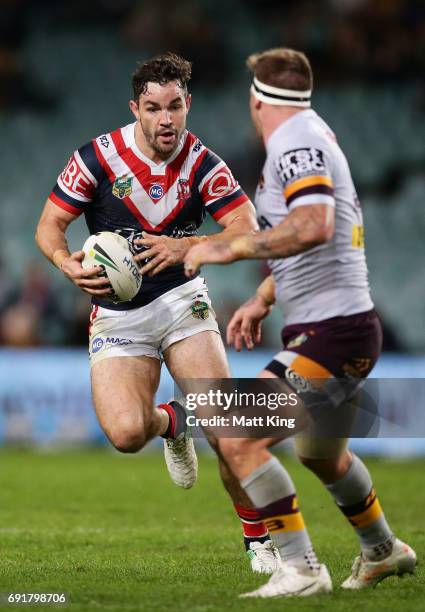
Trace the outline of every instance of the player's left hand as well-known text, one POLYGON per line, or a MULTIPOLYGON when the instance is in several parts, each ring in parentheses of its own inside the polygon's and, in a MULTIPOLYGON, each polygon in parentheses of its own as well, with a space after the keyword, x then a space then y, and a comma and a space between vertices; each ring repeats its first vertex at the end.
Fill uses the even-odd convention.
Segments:
POLYGON ((184 258, 185 268, 185 273, 187 277, 193 276, 199 269, 202 264, 209 263, 216 263, 225 264, 233 262, 236 258, 235 254, 231 248, 229 240, 208 240, 201 243, 190 248, 184 258))
POLYGON ((135 261, 139 263, 149 258, 150 260, 139 270, 142 275, 146 274, 153 276, 170 266, 182 263, 185 255, 189 247, 189 241, 185 238, 173 238, 162 235, 158 236, 143 232, 143 238, 134 240, 134 244, 146 247, 143 251, 134 256, 135 261))
POLYGON ((229 345, 233 345, 237 352, 242 350, 244 342, 248 350, 252 350, 256 344, 261 342, 262 321, 270 314, 271 308, 260 295, 256 294, 236 310, 227 326, 226 340, 229 345))

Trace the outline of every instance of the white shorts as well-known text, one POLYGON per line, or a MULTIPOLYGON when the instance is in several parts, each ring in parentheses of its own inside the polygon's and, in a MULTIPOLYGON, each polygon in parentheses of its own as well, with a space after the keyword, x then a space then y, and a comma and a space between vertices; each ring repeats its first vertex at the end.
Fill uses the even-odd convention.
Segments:
POLYGON ((208 294, 207 287, 203 278, 198 277, 165 293, 145 306, 125 311, 113 310, 93 305, 90 321, 89 343, 90 366, 106 358, 121 356, 147 356, 161 359, 161 353, 173 343, 204 331, 213 331, 220 334, 208 294))

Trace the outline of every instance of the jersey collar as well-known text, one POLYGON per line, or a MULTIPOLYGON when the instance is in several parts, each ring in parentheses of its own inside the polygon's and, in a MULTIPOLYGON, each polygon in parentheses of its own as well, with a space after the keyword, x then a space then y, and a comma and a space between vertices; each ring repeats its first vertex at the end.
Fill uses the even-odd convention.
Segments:
POLYGON ((280 139, 282 135, 287 129, 291 129, 298 121, 308 118, 317 116, 317 114, 314 110, 310 108, 299 112, 295 114, 288 119, 282 122, 271 134, 266 144, 266 151, 272 148, 274 141, 280 139))
POLYGON ((167 159, 158 164, 154 162, 145 155, 142 152, 138 147, 135 141, 135 129, 137 122, 129 124, 122 129, 122 133, 125 144, 129 147, 138 158, 151 168, 151 174, 165 174, 167 166, 174 161, 181 151, 187 139, 188 132, 186 129, 184 132, 177 148, 172 155, 167 159))

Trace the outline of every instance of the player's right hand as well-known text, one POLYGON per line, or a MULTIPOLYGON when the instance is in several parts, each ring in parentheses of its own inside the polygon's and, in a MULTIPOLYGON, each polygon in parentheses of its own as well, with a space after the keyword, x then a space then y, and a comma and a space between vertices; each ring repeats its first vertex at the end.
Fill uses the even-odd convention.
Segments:
POLYGON ((259 344, 261 340, 261 332, 262 320, 267 317, 271 310, 271 306, 267 305, 261 296, 256 295, 237 309, 227 327, 226 339, 228 344, 233 345, 237 352, 242 350, 244 344, 250 350, 254 349, 255 344, 259 344))
POLYGON ((59 266, 64 275, 79 288, 83 291, 91 295, 107 295, 111 293, 112 289, 107 278, 98 276, 103 273, 103 266, 96 266, 86 269, 83 268, 81 264, 85 256, 84 251, 77 251, 64 259, 59 266))

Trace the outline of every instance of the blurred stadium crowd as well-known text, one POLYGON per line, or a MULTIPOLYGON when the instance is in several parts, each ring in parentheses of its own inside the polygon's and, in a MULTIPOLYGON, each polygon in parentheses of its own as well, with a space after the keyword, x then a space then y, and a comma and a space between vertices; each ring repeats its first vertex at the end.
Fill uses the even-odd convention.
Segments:
MULTIPOLYGON (((313 107, 330 123, 348 157, 364 209, 367 251, 373 295, 385 325, 386 350, 425 352, 425 284, 422 277, 425 266, 425 169, 425 3, 421 0, 231 0, 156 0, 103 0, 55 2, 51 0, 0 0, 0 119, 4 145, 0 153, 2 205, 0 211, 0 344, 14 346, 85 344, 89 300, 70 285, 37 254, 33 239, 35 224, 51 187, 72 151, 92 137, 132 121, 126 105, 131 94, 130 77, 137 60, 170 49, 193 61, 193 103, 188 126, 229 163, 245 190, 252 196, 264 156, 251 127, 247 108, 249 80, 243 64, 248 53, 274 46, 290 46, 306 51, 312 62, 317 90, 313 96, 313 107)), ((249 296, 265 272, 264 265, 244 262, 227 269, 209 268, 206 273, 222 329, 233 309, 249 296)), ((79 249, 88 232, 80 219, 70 231, 71 248, 79 249)), ((266 328, 265 344, 278 344, 279 317, 275 314, 266 328)))

